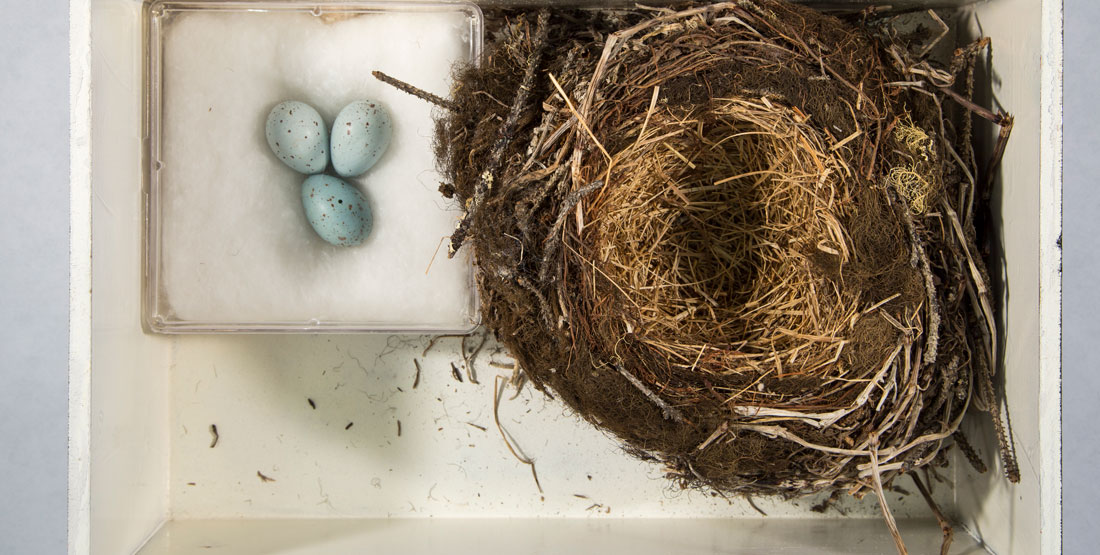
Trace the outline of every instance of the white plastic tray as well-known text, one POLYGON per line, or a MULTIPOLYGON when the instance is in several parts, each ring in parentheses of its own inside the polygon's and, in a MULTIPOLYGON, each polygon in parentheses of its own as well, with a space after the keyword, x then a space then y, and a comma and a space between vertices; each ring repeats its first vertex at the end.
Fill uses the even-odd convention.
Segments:
MULTIPOLYGON (((69 539, 70 553, 345 553, 360 552, 449 553, 885 553, 894 549, 873 499, 845 502, 846 516, 812 514, 809 499, 793 503, 756 500, 769 517, 763 519, 742 500, 729 501, 674 489, 658 467, 627 457, 612 440, 529 388, 501 406, 501 421, 537 466, 543 493, 537 491, 529 469, 510 455, 495 427, 491 411, 493 375, 510 373, 484 364, 504 354, 482 353, 478 384, 453 379, 449 362, 461 360, 455 339, 446 339, 425 357, 426 336, 167 336, 143 333, 141 325, 142 4, 137 0, 72 0, 72 235, 70 381, 70 495, 69 539), (414 356, 422 361, 421 383, 413 390, 414 356), (219 444, 211 449, 211 423, 219 427, 219 444)), ((993 467, 988 475, 972 475, 965 461, 955 461, 936 492, 946 511, 959 522, 954 552, 1059 553, 1060 547, 1059 305, 1060 301, 1061 5, 1057 0, 991 0, 973 7, 969 22, 995 38, 993 95, 1017 117, 995 203, 1005 256, 1006 386, 1023 479, 1013 487, 993 467)), ((913 553, 934 552, 940 533, 920 498, 889 497, 913 553)), ((996 450, 992 438, 977 419, 969 432, 988 461, 996 450)))

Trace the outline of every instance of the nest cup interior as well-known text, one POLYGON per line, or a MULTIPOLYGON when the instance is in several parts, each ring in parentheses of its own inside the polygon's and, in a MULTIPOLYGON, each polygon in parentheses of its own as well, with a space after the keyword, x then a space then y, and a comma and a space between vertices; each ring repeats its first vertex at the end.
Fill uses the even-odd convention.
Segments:
POLYGON ((797 364, 795 371, 808 375, 827 370, 843 348, 845 332, 857 309, 851 295, 842 294, 839 269, 850 261, 851 247, 840 222, 852 209, 851 193, 845 185, 853 174, 840 158, 830 155, 818 136, 793 109, 746 99, 727 99, 694 115, 675 116, 666 109, 656 109, 642 135, 614 158, 611 182, 588 206, 585 212, 597 266, 611 279, 626 303, 604 303, 591 309, 611 321, 621 318, 620 333, 632 333, 649 348, 668 355, 682 368, 705 373, 730 373, 749 366, 784 376, 783 359, 797 364))

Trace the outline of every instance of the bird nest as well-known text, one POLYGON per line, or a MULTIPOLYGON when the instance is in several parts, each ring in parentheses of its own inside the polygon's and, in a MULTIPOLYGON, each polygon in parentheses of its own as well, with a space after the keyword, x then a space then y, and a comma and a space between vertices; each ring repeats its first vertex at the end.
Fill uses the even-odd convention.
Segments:
MULTIPOLYGON (((998 352, 987 278, 974 242, 985 177, 993 165, 979 169, 970 142, 972 112, 1010 129, 1011 117, 979 108, 970 101, 974 58, 987 41, 961 48, 945 66, 931 62, 866 13, 848 22, 778 0, 741 1, 676 9, 514 13, 503 19, 479 66, 460 70, 436 134, 446 196, 457 197, 467 210, 451 241, 452 254, 466 244, 475 251, 485 323, 509 349, 535 386, 554 392, 578 414, 621 439, 633 454, 661 461, 680 483, 727 493, 801 495, 822 491, 881 492, 895 477, 936 462, 953 442, 973 454, 956 429, 971 404, 986 408, 1001 429, 1000 404, 991 384, 998 352)), ((1005 448, 1006 471, 1012 476, 1011 448, 1005 448)))

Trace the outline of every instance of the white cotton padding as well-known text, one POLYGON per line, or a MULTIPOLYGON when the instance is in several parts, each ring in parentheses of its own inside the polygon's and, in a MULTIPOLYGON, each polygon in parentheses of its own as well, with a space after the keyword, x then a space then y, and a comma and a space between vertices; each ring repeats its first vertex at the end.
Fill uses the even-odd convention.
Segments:
POLYGON ((161 169, 158 175, 161 238, 159 299, 169 321, 237 325, 244 323, 347 324, 352 328, 461 330, 469 328, 477 316, 471 265, 465 253, 449 260, 445 243, 425 274, 442 238, 452 233, 462 210, 438 194, 439 181, 432 151, 434 107, 374 79, 372 70, 382 71, 434 93, 447 96, 453 63, 470 59, 469 15, 459 12, 367 14, 332 21, 303 12, 236 12, 198 11, 177 13, 164 25, 161 169), (299 190, 306 177, 283 165, 269 149, 264 135, 265 117, 278 102, 294 99, 316 107, 329 127, 341 108, 358 99, 377 99, 389 109, 394 123, 392 143, 377 164, 361 177, 346 180, 364 192, 374 216, 373 232, 360 247, 333 247, 317 237, 304 216, 299 190))

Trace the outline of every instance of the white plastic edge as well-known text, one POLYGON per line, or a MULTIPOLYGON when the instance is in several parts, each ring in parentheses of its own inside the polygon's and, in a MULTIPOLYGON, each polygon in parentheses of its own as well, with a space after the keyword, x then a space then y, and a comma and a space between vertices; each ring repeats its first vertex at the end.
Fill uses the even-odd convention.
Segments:
POLYGON ((69 280, 68 471, 67 530, 69 555, 82 555, 90 552, 90 522, 91 324, 91 156, 90 147, 91 51, 91 13, 90 0, 69 0, 70 72, 70 255, 69 280))
POLYGON ((1061 250, 1062 222, 1063 42, 1063 0, 1043 0, 1041 9, 1040 118, 1040 194, 1039 231, 1040 235, 1039 318, 1039 372, 1040 466, 1042 470, 1040 486, 1040 544, 1042 553, 1054 555, 1062 552, 1062 528, 1061 511, 1062 489, 1061 398, 1061 352, 1062 254, 1061 250))

